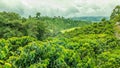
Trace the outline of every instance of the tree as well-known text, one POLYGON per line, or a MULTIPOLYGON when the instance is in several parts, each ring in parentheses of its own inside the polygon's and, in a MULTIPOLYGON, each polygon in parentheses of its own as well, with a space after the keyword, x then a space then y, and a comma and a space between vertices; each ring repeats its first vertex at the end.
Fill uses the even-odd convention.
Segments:
POLYGON ((41 13, 39 12, 36 13, 36 18, 40 18, 41 13))
POLYGON ((101 21, 106 21, 106 18, 102 18, 101 21))
POLYGON ((111 20, 114 19, 119 16, 120 19, 120 5, 119 5, 114 8, 116 9, 113 9, 113 11, 110 17, 111 20))

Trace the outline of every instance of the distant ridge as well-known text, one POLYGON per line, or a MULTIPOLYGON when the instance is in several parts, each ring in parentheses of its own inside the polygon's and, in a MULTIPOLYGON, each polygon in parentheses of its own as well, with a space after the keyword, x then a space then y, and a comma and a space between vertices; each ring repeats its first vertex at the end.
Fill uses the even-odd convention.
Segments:
POLYGON ((70 19, 76 20, 89 21, 96 22, 101 21, 102 18, 106 18, 106 20, 109 20, 109 17, 105 16, 85 16, 81 17, 74 17, 70 19))

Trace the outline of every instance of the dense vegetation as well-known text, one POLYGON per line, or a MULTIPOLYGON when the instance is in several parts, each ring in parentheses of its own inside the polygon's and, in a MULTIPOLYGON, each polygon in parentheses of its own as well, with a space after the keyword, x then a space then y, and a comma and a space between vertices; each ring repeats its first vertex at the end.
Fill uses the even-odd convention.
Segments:
POLYGON ((1 12, 0 15, 0 37, 4 39, 0 39, 0 68, 119 68, 120 66, 120 40, 116 34, 117 33, 119 34, 118 30, 120 30, 120 29, 116 30, 116 26, 118 26, 119 28, 119 24, 116 25, 116 22, 119 22, 120 16, 119 18, 120 13, 119 13, 114 10, 120 10, 118 6, 113 10, 113 12, 111 15, 110 20, 106 20, 103 18, 100 23, 95 23, 89 24, 88 22, 84 21, 74 21, 72 20, 59 17, 52 18, 46 17, 41 17, 39 12, 36 15, 36 17, 33 17, 29 16, 29 18, 21 18, 18 14, 6 12, 1 12), (74 29, 67 31, 61 32, 61 30, 71 28, 72 28, 75 27, 74 29), (80 28, 75 28, 78 27, 80 28))
POLYGON ((29 16, 28 18, 21 17, 20 15, 12 12, 0 12, 0 38, 4 38, 17 37, 26 36, 30 36, 38 39, 41 40, 49 36, 53 36, 57 34, 60 31, 64 29, 72 28, 73 27, 84 26, 88 24, 91 24, 85 21, 75 21, 68 19, 62 18, 64 17, 58 17, 52 18, 45 16, 47 17, 43 17, 39 15, 41 14, 39 12, 35 14, 37 15, 34 17, 29 16))

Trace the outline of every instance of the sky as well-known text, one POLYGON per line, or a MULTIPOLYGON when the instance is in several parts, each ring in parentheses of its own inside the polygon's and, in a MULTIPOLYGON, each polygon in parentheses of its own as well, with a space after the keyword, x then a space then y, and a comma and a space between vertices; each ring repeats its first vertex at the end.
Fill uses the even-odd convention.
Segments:
POLYGON ((0 0, 0 11, 7 11, 16 12, 22 15, 23 16, 35 15, 37 13, 35 12, 40 12, 42 16, 57 16, 72 17, 90 16, 110 16, 110 15, 112 11, 115 7, 116 5, 120 5, 120 0, 0 0))

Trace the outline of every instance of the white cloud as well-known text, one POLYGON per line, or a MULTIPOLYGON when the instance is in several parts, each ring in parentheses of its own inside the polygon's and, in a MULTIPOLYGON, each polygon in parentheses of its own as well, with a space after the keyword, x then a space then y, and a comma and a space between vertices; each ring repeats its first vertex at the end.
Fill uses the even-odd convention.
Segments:
POLYGON ((12 11, 20 13, 22 15, 26 15, 26 16, 35 14, 37 12, 41 12, 42 15, 53 16, 63 16, 67 17, 78 16, 76 17, 81 16, 109 16, 111 13, 113 9, 116 5, 120 5, 120 0, 0 0, 0 11, 12 11))

